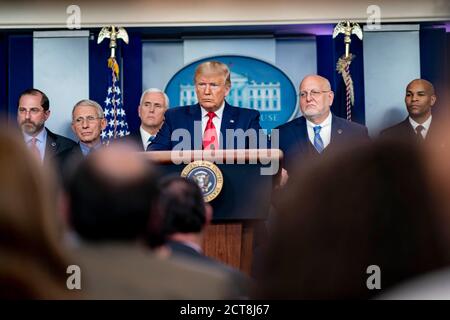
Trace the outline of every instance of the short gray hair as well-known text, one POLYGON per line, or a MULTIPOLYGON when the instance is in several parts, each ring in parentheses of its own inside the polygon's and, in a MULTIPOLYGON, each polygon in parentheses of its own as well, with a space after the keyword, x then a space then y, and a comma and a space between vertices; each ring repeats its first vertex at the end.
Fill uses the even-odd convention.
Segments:
POLYGON ((156 88, 148 88, 150 89, 146 89, 142 94, 140 100, 140 105, 142 105, 145 94, 150 93, 159 93, 163 94, 165 101, 165 108, 168 108, 169 106, 169 99, 166 93, 160 89, 156 88))
POLYGON ((102 107, 95 101, 88 99, 85 99, 81 100, 74 105, 72 112, 72 118, 74 113, 74 112, 77 107, 82 105, 85 106, 89 106, 93 107, 97 109, 97 113, 99 118, 104 118, 104 113, 102 107))

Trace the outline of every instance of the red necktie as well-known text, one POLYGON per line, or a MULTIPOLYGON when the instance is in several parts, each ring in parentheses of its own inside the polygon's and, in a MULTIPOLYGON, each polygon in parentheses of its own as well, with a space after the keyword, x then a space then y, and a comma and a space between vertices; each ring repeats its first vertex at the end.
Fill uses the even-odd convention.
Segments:
POLYGON ((219 147, 219 145, 217 133, 215 126, 213 122, 213 118, 217 115, 213 112, 208 112, 208 114, 207 114, 209 118, 206 125, 205 131, 203 137, 203 146, 204 150, 210 149, 213 150, 217 150, 219 147))
POLYGON ((40 152, 37 146, 37 141, 36 137, 32 137, 30 147, 29 147, 32 153, 37 159, 41 160, 40 153, 40 152))

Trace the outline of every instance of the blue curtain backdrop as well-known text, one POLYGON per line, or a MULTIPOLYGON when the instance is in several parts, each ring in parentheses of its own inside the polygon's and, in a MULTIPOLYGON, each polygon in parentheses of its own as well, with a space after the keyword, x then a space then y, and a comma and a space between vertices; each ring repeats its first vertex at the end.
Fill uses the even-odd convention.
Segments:
POLYGON ((7 109, 8 99, 7 101, 8 94, 7 89, 8 85, 7 80, 8 74, 7 69, 7 65, 5 62, 8 56, 7 49, 7 39, 4 34, 0 34, 0 116, 7 116, 7 109))
POLYGON ((420 30, 420 51, 421 73, 421 77, 433 83, 436 89, 438 100, 433 111, 434 113, 438 113, 444 110, 444 108, 449 108, 444 103, 443 97, 449 91, 450 69, 450 49, 449 44, 450 34, 446 32, 446 28, 432 28, 422 27, 420 30))
MULTIPOLYGON (((347 114, 346 107, 346 96, 345 85, 340 74, 336 70, 336 64, 338 60, 345 52, 345 48, 343 40, 343 35, 340 35, 334 40, 331 35, 316 36, 317 60, 317 70, 318 74, 330 80, 332 89, 335 93, 335 99, 331 109, 334 114, 340 117, 346 118, 347 114)), ((364 76, 363 43, 353 35, 350 50, 352 54, 356 55, 350 66, 350 72, 354 83, 355 103, 352 109, 352 121, 362 124, 365 124, 364 76)))
MULTIPOLYGON (((31 32, 22 33, 1 32, 0 37, 0 112, 7 115, 11 118, 15 118, 19 93, 26 89, 33 86, 33 37, 31 32)), ((439 97, 447 93, 450 82, 450 33, 446 32, 445 28, 422 26, 420 31, 421 65, 421 76, 435 84, 439 97)), ((117 53, 121 62, 121 78, 124 104, 129 126, 132 131, 137 130, 140 122, 136 111, 142 91, 142 40, 140 31, 129 28, 130 43, 125 46, 122 42, 117 53)), ((335 39, 330 35, 316 36, 317 44, 317 69, 319 74, 329 79, 336 94, 336 98, 332 110, 335 114, 342 117, 346 117, 345 98, 345 90, 341 75, 336 72, 336 63, 338 59, 344 52, 344 47, 342 35, 335 39)), ((89 94, 91 99, 101 102, 105 99, 108 75, 107 60, 110 51, 107 40, 100 45, 96 45, 96 37, 99 30, 92 30, 92 35, 89 46, 89 94)), ((353 37, 351 50, 356 56, 350 67, 355 89, 355 105, 352 111, 353 121, 365 124, 365 111, 363 65, 363 42, 353 37)), ((447 106, 443 106, 438 103, 436 110, 447 106)))
POLYGON ((7 77, 8 85, 8 114, 10 119, 15 118, 17 113, 18 98, 21 92, 28 88, 33 87, 33 38, 31 32, 30 34, 20 35, 10 35, 8 39, 8 57, 7 61, 8 65, 8 79, 7 77))

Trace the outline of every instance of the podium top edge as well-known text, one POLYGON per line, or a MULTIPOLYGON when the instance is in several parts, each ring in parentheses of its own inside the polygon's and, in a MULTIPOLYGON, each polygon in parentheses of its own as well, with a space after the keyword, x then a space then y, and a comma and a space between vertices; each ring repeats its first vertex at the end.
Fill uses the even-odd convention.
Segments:
POLYGON ((220 149, 216 150, 183 150, 161 151, 139 152, 147 158, 155 162, 164 164, 165 163, 172 163, 191 162, 197 160, 205 160, 213 162, 226 163, 231 163, 252 161, 256 161, 262 163, 266 163, 272 161, 280 161, 283 157, 283 152, 279 149, 220 149))

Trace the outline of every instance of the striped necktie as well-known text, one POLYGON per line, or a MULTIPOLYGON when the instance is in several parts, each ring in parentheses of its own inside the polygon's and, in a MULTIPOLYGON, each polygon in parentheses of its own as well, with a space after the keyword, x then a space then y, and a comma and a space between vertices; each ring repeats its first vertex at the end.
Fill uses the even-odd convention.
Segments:
POLYGON ((146 151, 150 151, 150 146, 154 140, 156 136, 152 135, 148 138, 148 142, 147 146, 146 151))
POLYGON ((314 129, 314 146, 318 153, 322 153, 324 146, 323 141, 320 135, 320 132, 322 128, 321 126, 316 126, 312 129, 314 129))

